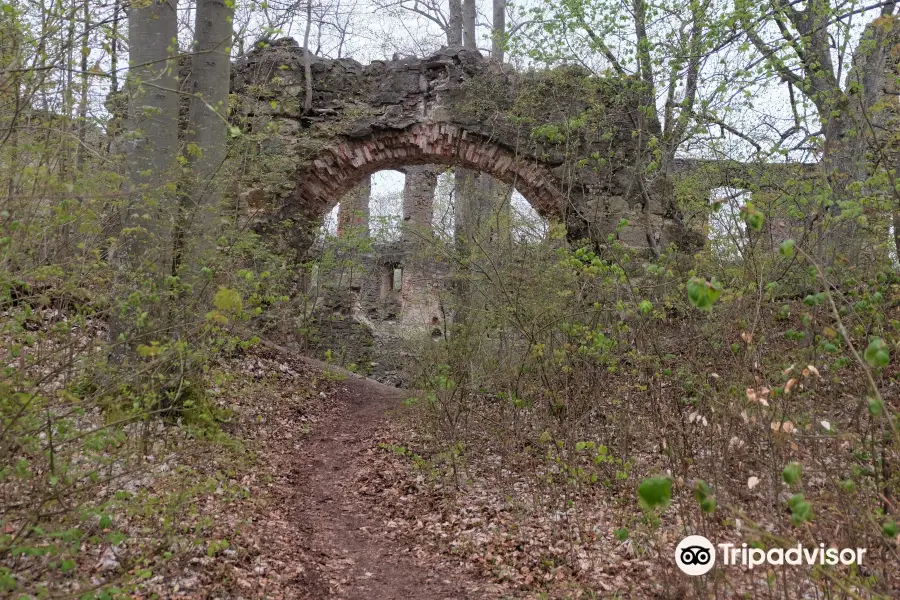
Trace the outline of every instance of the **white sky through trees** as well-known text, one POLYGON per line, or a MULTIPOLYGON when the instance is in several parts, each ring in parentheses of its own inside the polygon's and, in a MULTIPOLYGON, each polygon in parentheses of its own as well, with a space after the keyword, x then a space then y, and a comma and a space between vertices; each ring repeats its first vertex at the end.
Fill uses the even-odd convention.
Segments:
MULTIPOLYGON (((776 76, 761 72, 763 62, 756 49, 735 32, 733 41, 703 57, 699 98, 715 98, 709 108, 740 136, 714 125, 696 129, 679 150, 679 154, 708 158, 747 160, 756 157, 766 160, 818 161, 817 137, 807 141, 801 132, 782 138, 799 119, 808 133, 820 129, 817 113, 795 89, 797 115, 792 110, 787 87, 776 76), (734 79, 735 71, 749 66, 751 74, 734 79), (777 146, 791 150, 785 155, 770 153, 777 146)), ((310 49, 320 56, 353 58, 363 64, 400 56, 423 56, 445 44, 445 32, 430 18, 446 12, 446 0, 324 0, 314 2, 310 49)), ((236 0, 234 53, 245 52, 264 36, 302 38, 306 16, 306 2, 291 0, 236 0)), ((105 102, 111 80, 109 76, 113 1, 107 0, 93 6, 88 61, 91 68, 88 115, 98 129, 106 128, 108 117, 105 102)), ((522 0, 508 4, 508 29, 518 35, 506 58, 516 69, 544 66, 530 50, 547 45, 539 36, 541 29, 529 28, 527 23, 540 24, 541 13, 550 14, 560 6, 555 0, 522 0)), ((846 0, 833 2, 835 15, 829 30, 833 29, 834 63, 842 62, 839 76, 843 85, 863 28, 876 17, 882 4, 846 0)), ((633 70, 633 28, 627 18, 630 3, 619 0, 595 0, 581 3, 616 57, 627 71, 633 70)), ((556 62, 580 64, 602 75, 610 66, 578 27, 572 27, 564 34, 556 62)), ((667 46, 679 27, 678 11, 683 0, 648 2, 657 8, 648 26, 655 52, 662 56, 675 51, 667 46)), ((481 0, 477 4, 478 46, 485 55, 490 51, 491 1, 481 0)), ((179 1, 179 41, 183 50, 188 52, 193 29, 194 2, 179 1)), ((402 191, 402 175, 389 173, 376 175, 375 188, 383 196, 398 196, 402 191)), ((119 26, 118 84, 123 85, 127 69, 127 21, 122 10, 119 26)), ((63 111, 59 96, 50 86, 33 100, 39 109, 63 111)), ((35 6, 20 1, 11 3, 21 9, 34 37, 40 33, 41 23, 35 6)), ((657 102, 661 110, 669 90, 663 60, 659 67, 657 102)), ((712 0, 709 11, 712 19, 735 8, 732 0, 712 0)), ((771 23, 762 26, 758 33, 766 42, 781 39, 779 30, 771 23)), ((676 100, 684 86, 683 79, 673 78, 676 100)), ((797 70, 796 59, 784 50, 786 65, 797 70)), ((61 66, 52 77, 64 81, 68 74, 61 66)), ((806 9, 806 2, 792 3, 797 10, 806 9)), ((60 17, 68 15, 66 6, 59 5, 60 17)))

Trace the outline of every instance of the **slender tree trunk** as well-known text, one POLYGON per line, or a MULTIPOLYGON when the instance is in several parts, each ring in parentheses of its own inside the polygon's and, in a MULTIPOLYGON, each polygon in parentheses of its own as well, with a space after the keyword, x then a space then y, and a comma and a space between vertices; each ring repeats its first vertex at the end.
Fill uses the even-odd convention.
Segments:
POLYGON ((129 107, 128 126, 135 138, 128 148, 127 156, 132 208, 149 211, 141 215, 129 209, 122 224, 126 227, 143 227, 147 232, 130 235, 126 248, 130 259, 147 260, 145 253, 153 246, 157 251, 157 258, 151 261, 161 274, 169 274, 171 262, 171 228, 174 216, 171 202, 153 201, 161 186, 172 177, 172 169, 178 149, 178 95, 176 89, 177 62, 175 58, 178 50, 173 41, 177 39, 176 0, 154 0, 145 6, 133 6, 129 18, 129 62, 131 66, 128 76, 129 107))
POLYGON ((506 0, 493 0, 492 40, 492 47, 491 51, 493 59, 501 64, 504 60, 505 51, 506 9, 506 0))
MULTIPOLYGON (((832 205, 823 211, 840 214, 842 207, 858 201, 864 190, 859 189, 869 176, 870 168, 869 150, 875 150, 874 155, 882 153, 877 146, 885 143, 876 135, 887 112, 874 109, 883 96, 886 83, 889 72, 894 74, 897 60, 890 51, 898 42, 898 34, 870 24, 862 34, 858 48, 853 57, 853 66, 847 74, 846 88, 857 90, 852 93, 844 93, 836 83, 831 90, 818 94, 817 106, 823 123, 825 140, 821 165, 832 192, 832 205)), ((830 265, 841 257, 856 265, 867 264, 864 254, 865 238, 858 223, 854 219, 829 228, 825 240, 820 240, 819 259, 830 265)))
MULTIPOLYGON (((499 198, 496 192, 500 189, 499 182, 485 174, 481 174, 482 183, 486 184, 486 193, 498 202, 497 206, 496 217, 493 221, 496 231, 498 241, 502 237, 500 217, 504 217, 508 243, 512 241, 511 216, 511 188, 499 198)), ((493 0, 492 31, 492 59, 502 64, 505 58, 506 38, 506 10, 507 0, 493 0)))
MULTIPOLYGON (((883 94, 887 56, 892 54, 896 33, 895 1, 881 4, 881 15, 864 28, 843 90, 834 65, 834 42, 828 26, 834 23, 832 9, 828 2, 818 2, 800 10, 787 3, 773 16, 780 29, 785 27, 785 19, 791 23, 800 35, 790 39, 789 47, 798 61, 800 71, 788 68, 780 55, 760 37, 756 30, 758 24, 744 23, 744 28, 751 41, 764 56, 780 78, 802 92, 816 108, 824 127, 823 136, 825 140, 821 164, 823 175, 832 192, 829 207, 820 206, 811 216, 810 221, 819 219, 819 227, 823 229, 821 217, 840 214, 845 206, 851 206, 859 200, 857 187, 865 182, 869 173, 867 120, 884 111, 873 111, 883 94)), ((831 264, 840 255, 861 266, 868 261, 858 252, 863 246, 854 220, 849 220, 827 228, 827 239, 819 238, 818 259, 831 264)))
MULTIPOLYGON (((477 186, 475 181, 478 174, 474 171, 468 169, 460 168, 456 172, 456 219, 457 243, 464 239, 470 245, 475 233, 478 219, 477 194, 477 186)), ((477 49, 475 34, 475 0, 463 0, 462 9, 462 38, 464 47, 473 50, 477 49)))
POLYGON ((477 49, 476 28, 476 5, 475 0, 463 0, 462 11, 463 44, 465 48, 473 49, 477 49))
MULTIPOLYGON (((116 98, 119 91, 118 61, 119 53, 119 46, 118 41, 119 35, 120 15, 121 11, 120 0, 115 0, 113 12, 111 32, 108 38, 110 50, 110 92, 109 97, 115 105, 117 102, 116 98)), ((120 136, 120 118, 115 117, 110 120, 107 136, 108 140, 106 150, 107 154, 112 154, 114 150, 114 146, 118 146, 118 140, 120 136)), ((118 148, 114 151, 118 154, 118 148)))
MULTIPOLYGON (((460 261, 456 274, 454 286, 458 304, 455 320, 458 324, 464 325, 469 321, 472 305, 471 280, 473 275, 468 265, 474 256, 479 242, 478 238, 483 226, 482 216, 484 208, 479 177, 487 177, 467 168, 457 168, 455 174, 455 242, 460 261)), ((462 9, 462 39, 464 48, 477 51, 476 28, 476 9, 475 0, 463 0, 462 9)))
POLYGON ((308 114, 311 109, 313 88, 312 85, 311 60, 311 56, 309 48, 309 41, 312 23, 312 0, 307 0, 306 24, 305 29, 303 46, 304 54, 304 76, 306 89, 305 90, 304 108, 303 115, 308 114))
POLYGON ((118 42, 121 10, 121 0, 115 0, 113 11, 113 17, 110 46, 111 50, 110 62, 111 72, 110 78, 111 92, 115 95, 119 90, 118 61, 119 46, 118 42))
POLYGON ((448 39, 448 45, 452 47, 463 46, 463 31, 462 0, 449 0, 449 10, 448 29, 447 33, 448 39))
MULTIPOLYGON (((478 212, 477 201, 477 188, 476 181, 478 174, 474 171, 463 168, 457 168, 455 175, 455 238, 459 250, 466 254, 471 246, 477 231, 478 212)), ((475 27, 475 0, 462 0, 462 41, 464 48, 476 50, 475 27)))
POLYGON ((197 5, 192 62, 188 129, 186 135, 187 148, 186 157, 191 168, 189 181, 181 200, 183 242, 182 261, 187 280, 199 282, 202 268, 210 258, 215 245, 216 225, 220 212, 224 176, 220 171, 227 154, 227 122, 230 69, 230 56, 233 34, 233 3, 222 0, 199 0, 197 5))
POLYGON ((90 49, 89 45, 90 17, 89 4, 88 0, 83 0, 83 29, 81 45, 81 93, 78 120, 78 146, 76 150, 76 166, 78 173, 82 173, 84 169, 86 134, 88 128, 87 119, 89 80, 88 74, 90 49))
MULTIPOLYGON (((74 107, 74 95, 75 61, 74 54, 76 43, 76 15, 79 8, 74 0, 69 7, 67 16, 68 24, 65 42, 66 54, 66 72, 65 87, 63 93, 65 122, 60 148, 61 154, 59 162, 59 172, 61 180, 66 181, 70 176, 74 176, 74 169, 69 168, 72 162, 72 149, 71 134, 73 130, 72 124, 75 120, 74 107)), ((66 235, 64 230, 62 250, 66 248, 66 235)))
POLYGON ((8 178, 6 182, 7 210, 15 214, 14 203, 12 198, 17 192, 18 185, 17 168, 19 161, 18 149, 19 149, 18 131, 16 124, 25 103, 22 97, 20 82, 20 75, 15 71, 20 68, 22 35, 21 25, 16 17, 0 12, 0 71, 9 70, 0 77, 0 106, 11 107, 11 112, 0 114, 0 147, 10 148, 8 167, 8 178))
MULTIPOLYGON (((177 56, 177 0, 153 0, 149 3, 132 6, 129 16, 129 71, 127 83, 129 96, 128 127, 132 135, 127 152, 128 197, 122 215, 119 241, 114 256, 120 268, 119 281, 125 289, 118 290, 124 299, 132 291, 145 286, 148 279, 159 289, 172 270, 172 231, 176 213, 171 184, 174 180, 173 168, 178 152, 178 95, 176 90, 177 56)), ((117 345, 110 357, 114 362, 121 362, 127 354, 126 348, 132 346, 133 338, 127 332, 133 325, 122 320, 114 310, 110 326, 110 340, 116 343, 123 334, 127 343, 117 345)), ((165 315, 155 315, 159 324, 165 320, 165 315)))

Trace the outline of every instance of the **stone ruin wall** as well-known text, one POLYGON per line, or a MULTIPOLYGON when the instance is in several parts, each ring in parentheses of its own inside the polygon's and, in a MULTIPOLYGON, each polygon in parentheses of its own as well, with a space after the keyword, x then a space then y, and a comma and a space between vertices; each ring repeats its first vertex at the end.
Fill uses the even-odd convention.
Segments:
MULTIPOLYGON (((232 70, 232 120, 245 134, 235 141, 233 155, 248 166, 241 181, 239 210, 257 230, 281 241, 285 250, 301 255, 312 245, 313 233, 327 213, 340 201, 339 229, 368 230, 367 182, 373 172, 390 169, 436 175, 442 168, 461 167, 483 172, 516 188, 546 220, 565 223, 570 239, 589 238, 601 246, 611 233, 633 248, 648 248, 650 235, 663 247, 683 234, 672 214, 671 190, 652 188, 646 205, 635 175, 651 157, 632 132, 640 117, 631 80, 599 79, 573 67, 544 72, 516 73, 464 48, 443 49, 426 58, 374 62, 365 66, 351 59, 331 60, 312 57, 312 106, 305 112, 306 87, 302 49, 292 40, 279 40, 238 60, 232 70), (626 217, 630 224, 616 234, 616 226, 626 217)), ((407 231, 426 231, 431 227, 433 190, 422 176, 406 180, 426 183, 422 189, 404 190, 403 234, 400 243, 380 247, 363 259, 368 273, 344 299, 323 302, 323 316, 345 323, 330 330, 322 344, 337 344, 358 334, 359 325, 368 328, 374 337, 400 335, 410 331, 438 334, 445 327, 440 295, 451 279, 447 266, 417 260, 416 242, 407 231), (401 290, 390 289, 390 273, 395 265, 404 269, 401 290)))
POLYGON ((623 217, 632 224, 618 235, 631 247, 647 248, 649 233, 662 245, 678 240, 682 233, 673 215, 672 191, 654 188, 646 205, 635 175, 652 157, 632 133, 641 118, 631 79, 600 79, 572 66, 543 72, 517 73, 470 50, 447 47, 428 57, 374 62, 365 66, 350 59, 312 59, 312 101, 310 111, 303 110, 306 93, 302 48, 287 38, 237 60, 232 71, 233 122, 246 134, 240 142, 245 163, 253 165, 241 185, 242 196, 257 228, 262 231, 288 219, 294 224, 285 241, 299 251, 311 243, 310 232, 346 193, 375 171, 429 164, 471 168, 515 186, 544 218, 565 223, 572 239, 589 237, 601 245, 623 217))

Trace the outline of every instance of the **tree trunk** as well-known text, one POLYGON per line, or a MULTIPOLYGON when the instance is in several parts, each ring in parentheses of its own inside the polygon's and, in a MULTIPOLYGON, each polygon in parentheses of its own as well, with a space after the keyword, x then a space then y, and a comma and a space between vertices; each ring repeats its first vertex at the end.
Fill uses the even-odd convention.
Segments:
POLYGON ((463 42, 463 31, 462 0, 449 0, 449 10, 448 29, 447 33, 449 46, 454 47, 462 46, 463 42))
POLYGON ((475 0, 463 0, 462 11, 463 46, 470 49, 477 49, 476 30, 476 7, 475 0))
MULTIPOLYGON (((69 170, 74 158, 72 140, 72 125, 75 120, 74 107, 74 81, 76 65, 74 55, 76 44, 75 40, 76 34, 76 17, 78 6, 74 0, 66 17, 68 24, 65 42, 66 54, 66 74, 63 98, 63 110, 64 114, 62 143, 60 148, 61 154, 59 161, 59 176, 61 181, 74 182, 76 175, 73 169, 69 170)), ((62 237, 62 242, 59 249, 62 253, 66 251, 68 229, 63 226, 62 237)), ((77 140, 77 130, 74 136, 77 140)))
POLYGON ((118 58, 119 46, 118 42, 121 6, 121 0, 115 0, 114 4, 113 13, 112 28, 109 41, 110 47, 110 85, 112 94, 116 94, 119 90, 118 65, 118 58))
POLYGON ((493 0, 492 37, 492 58, 501 64, 504 60, 505 49, 506 9, 506 0, 493 0))
MULTIPOLYGON (((178 95, 176 90, 177 56, 178 50, 173 41, 177 39, 177 0, 153 0, 146 4, 132 6, 128 20, 130 68, 127 83, 129 97, 128 128, 132 135, 127 152, 128 196, 121 220, 120 238, 114 256, 120 268, 119 279, 125 289, 118 290, 123 298, 145 285, 148 277, 157 289, 172 271, 172 232, 175 215, 175 203, 169 183, 174 180, 173 168, 178 152, 178 95)), ((112 352, 111 359, 120 363, 133 340, 126 332, 127 325, 114 310, 110 331, 111 342, 117 343, 120 334, 126 334, 126 345, 119 344, 112 352)))
MULTIPOLYGON (((853 66, 847 74, 846 93, 837 86, 819 96, 821 100, 817 105, 824 128, 825 140, 821 165, 832 192, 832 205, 819 211, 839 215, 844 206, 858 201, 864 190, 859 189, 870 175, 869 150, 878 157, 886 140, 877 139, 888 111, 874 109, 883 97, 886 85, 894 85, 893 81, 888 81, 887 72, 895 73, 896 58, 888 59, 888 53, 896 44, 898 35, 891 30, 870 24, 862 34, 857 50, 853 57, 853 66)), ((819 241, 819 258, 827 264, 832 264, 841 257, 860 267, 870 261, 864 255, 865 237, 856 221, 848 221, 829 228, 825 239, 819 241)))
POLYGON ((81 48, 81 92, 78 119, 78 145, 76 151, 76 168, 79 174, 84 171, 86 133, 88 128, 87 121, 89 77, 89 34, 91 27, 89 5, 88 0, 83 0, 82 10, 83 14, 83 26, 81 48))
MULTIPOLYGON (((485 208, 480 179, 488 176, 469 169, 457 168, 455 175, 455 242, 460 261, 455 280, 455 288, 458 305, 455 321, 459 324, 463 324, 468 320, 472 302, 471 291, 471 270, 468 266, 481 240, 477 239, 484 225, 483 215, 485 208)), ((477 50, 476 35, 476 9, 475 0, 463 0, 462 11, 462 27, 463 47, 472 50, 477 50)))
MULTIPOLYGON (((833 16, 827 2, 816 8, 800 10, 786 5, 780 12, 771 14, 800 64, 801 74, 789 68, 773 47, 764 42, 755 29, 757 25, 744 24, 747 35, 782 80, 800 90, 815 106, 824 128, 823 136, 825 140, 821 164, 823 175, 831 190, 830 207, 821 206, 810 216, 809 224, 817 220, 824 231, 822 216, 840 214, 844 208, 857 202, 859 184, 863 184, 868 176, 869 127, 867 121, 884 111, 873 111, 883 94, 886 60, 892 48, 896 3, 887 2, 881 5, 881 16, 865 26, 852 61, 853 65, 843 90, 834 63, 833 37, 829 31, 833 16), (787 32, 784 19, 788 19, 800 35, 794 36, 787 32)), ((859 266, 870 262, 858 252, 863 245, 856 223, 848 220, 836 226, 828 226, 827 239, 819 239, 818 257, 821 262, 832 263, 840 254, 859 266)))
MULTIPOLYGON (((462 241, 466 246, 471 244, 477 230, 478 213, 476 180, 478 176, 477 172, 463 168, 457 168, 455 177, 456 203, 456 216, 455 227, 457 245, 462 241)), ((462 34, 464 47, 473 50, 477 49, 475 34, 475 0, 463 0, 462 11, 462 34)))
MULTIPOLYGON (((110 49, 110 93, 108 97, 115 103, 119 90, 118 63, 119 47, 118 42, 121 7, 120 0, 115 0, 113 14, 111 31, 107 38, 110 49)), ((106 150, 107 154, 112 154, 114 149, 114 142, 117 146, 120 135, 120 118, 113 117, 109 123, 109 128, 107 132, 107 140, 106 150)))
POLYGON ((178 96, 176 86, 177 62, 174 58, 178 51, 173 42, 177 37, 176 0, 154 0, 145 6, 132 8, 129 17, 129 62, 132 66, 128 74, 129 104, 128 126, 134 137, 127 153, 128 176, 132 206, 124 218, 123 227, 142 227, 147 231, 143 234, 129 235, 126 251, 129 259, 143 261, 151 247, 158 251, 153 263, 160 274, 168 274, 171 266, 170 257, 171 228, 173 217, 171 202, 162 202, 171 198, 159 198, 157 203, 152 198, 172 175, 172 169, 178 149, 178 96), (146 210, 142 215, 135 214, 135 210, 146 210))
POLYGON ((304 57, 304 69, 305 91, 304 106, 303 115, 308 114, 311 109, 312 103, 312 94, 313 90, 312 83, 311 60, 311 54, 309 48, 309 41, 312 23, 312 0, 307 0, 306 22, 303 45, 304 57))
POLYGON ((199 282, 202 268, 208 261, 215 246, 216 226, 220 210, 224 177, 219 173, 227 154, 227 119, 230 72, 230 55, 233 33, 232 24, 233 4, 224 0, 199 0, 196 10, 196 15, 191 74, 189 117, 186 135, 187 148, 186 156, 190 169, 189 180, 181 197, 182 235, 181 261, 187 282, 199 282))

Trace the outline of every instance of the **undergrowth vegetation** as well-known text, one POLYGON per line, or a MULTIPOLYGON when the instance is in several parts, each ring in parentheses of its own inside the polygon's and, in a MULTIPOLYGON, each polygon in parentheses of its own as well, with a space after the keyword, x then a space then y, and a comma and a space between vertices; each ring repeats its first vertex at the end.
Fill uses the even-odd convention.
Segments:
POLYGON ((0 270, 0 355, 4 366, 0 378, 2 531, 0 535, 0 588, 4 593, 40 596, 66 594, 111 597, 133 590, 136 582, 151 579, 162 564, 201 545, 220 543, 207 539, 197 502, 206 494, 243 494, 228 482, 236 469, 247 469, 253 454, 221 428, 233 418, 228 406, 216 401, 216 390, 235 383, 228 361, 259 341, 248 332, 254 320, 282 301, 284 281, 259 266, 272 259, 252 236, 236 232, 229 242, 230 262, 207 284, 216 288, 202 313, 168 317, 169 328, 178 325, 181 335, 174 339, 158 330, 163 319, 147 316, 158 305, 182 308, 188 304, 174 277, 170 289, 154 289, 150 277, 132 295, 120 296, 96 221, 104 217, 90 201, 45 207, 35 206, 31 217, 24 221, 6 212, 4 227, 3 266, 0 270), (112 314, 127 315, 136 339, 133 357, 124 362, 110 361, 116 345, 130 342, 108 340, 108 322, 112 314), (67 231, 66 237, 48 236, 44 246, 33 245, 39 232, 67 231))
MULTIPOLYGON (((598 536, 615 537, 638 554, 664 565, 671 598, 687 593, 670 557, 679 538, 698 532, 715 542, 770 549, 795 547, 867 548, 866 561, 851 566, 765 569, 716 568, 715 577, 696 583, 695 592, 725 597, 761 593, 783 598, 816 593, 831 597, 893 597, 897 590, 898 536, 896 497, 900 485, 896 356, 900 335, 900 282, 890 261, 853 267, 823 265, 793 238, 772 249, 763 233, 765 216, 754 217, 746 205, 734 214, 740 227, 738 254, 704 251, 688 262, 673 252, 651 261, 621 245, 612 234, 602 254, 587 246, 560 248, 551 243, 526 245, 511 253, 495 248, 473 258, 473 298, 466 324, 455 326, 446 342, 422 344, 417 383, 428 392, 416 404, 428 437, 409 451, 432 465, 431 476, 452 481, 463 496, 471 482, 486 476, 498 485, 497 496, 539 519, 555 513, 565 516, 556 536, 570 545, 569 567, 578 572, 577 553, 598 536), (598 520, 596 509, 612 505, 612 523, 598 520), (522 495, 522 475, 535 489, 522 495)), ((588 573, 582 573, 583 590, 598 589, 588 573)))
MULTIPOLYGON (((172 206, 176 169, 160 174, 165 183, 158 188, 128 187, 123 172, 124 157, 117 147, 125 137, 102 136, 74 113, 40 111, 23 100, 64 90, 53 69, 9 69, 0 79, 0 171, 4 192, 0 213, 0 595, 19 597, 126 597, 170 560, 208 545, 212 554, 228 547, 227 542, 208 539, 212 517, 202 514, 204 494, 246 494, 231 482, 236 470, 249 468, 253 451, 222 429, 233 417, 227 404, 216 400, 221 388, 235 385, 229 362, 260 341, 255 333, 267 329, 263 317, 283 308, 294 282, 290 263, 270 250, 242 225, 223 218, 198 273, 172 265, 161 273, 157 261, 174 250, 158 240, 128 264, 132 241, 153 225, 153 218, 122 228, 123 214, 142 211, 134 202, 135 194, 151 206, 172 206)), ((65 56, 66 45, 44 45, 48 30, 35 30, 28 16, 3 3, 0 20, 4 67, 29 60, 48 65, 65 56)), ((61 13, 48 14, 50 29, 61 13)))

